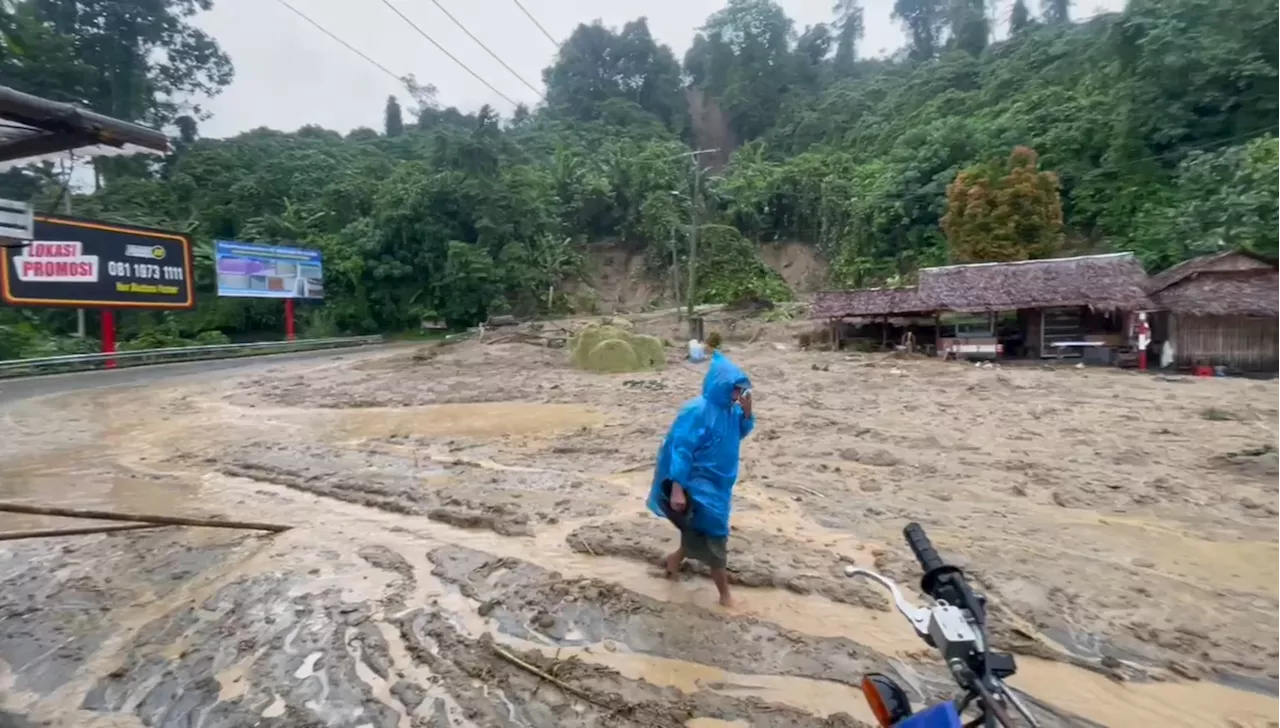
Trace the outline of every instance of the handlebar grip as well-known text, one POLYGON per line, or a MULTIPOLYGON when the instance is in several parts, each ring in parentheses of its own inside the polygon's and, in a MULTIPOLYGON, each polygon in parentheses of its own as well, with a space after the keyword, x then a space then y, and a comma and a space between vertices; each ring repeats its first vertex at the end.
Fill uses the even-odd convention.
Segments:
POLYGON ((934 548, 923 528, 917 523, 913 522, 904 527, 903 534, 908 544, 925 573, 945 567, 945 563, 934 548))

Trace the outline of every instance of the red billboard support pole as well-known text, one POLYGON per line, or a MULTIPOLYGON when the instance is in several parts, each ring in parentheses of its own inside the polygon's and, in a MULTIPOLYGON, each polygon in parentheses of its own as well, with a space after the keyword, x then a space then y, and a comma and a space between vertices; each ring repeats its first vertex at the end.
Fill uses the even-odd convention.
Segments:
MULTIPOLYGON (((116 349, 116 336, 114 310, 110 309, 102 309, 101 314, 101 345, 102 353, 107 354, 115 353, 116 349)), ((114 358, 107 358, 104 363, 105 369, 115 369, 117 363, 114 358)))
POLYGON ((290 341, 295 340, 295 300, 292 298, 285 298, 285 327, 286 339, 290 341))

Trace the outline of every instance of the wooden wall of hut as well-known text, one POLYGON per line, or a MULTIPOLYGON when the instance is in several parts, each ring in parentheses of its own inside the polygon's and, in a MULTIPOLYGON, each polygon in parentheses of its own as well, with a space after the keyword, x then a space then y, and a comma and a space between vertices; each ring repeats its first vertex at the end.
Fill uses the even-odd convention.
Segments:
POLYGON ((1169 313, 1168 326, 1169 334, 1174 345, 1175 365, 1181 369, 1203 364, 1214 366, 1223 365, 1236 370, 1248 372, 1269 372, 1278 370, 1278 322, 1276 318, 1259 318, 1236 316, 1194 316, 1169 313))
POLYGON ((1019 309, 1017 313, 1018 328, 1023 334, 1020 350, 1015 352, 1009 352, 1014 357, 1036 359, 1041 357, 1042 316, 1040 309, 1019 309))

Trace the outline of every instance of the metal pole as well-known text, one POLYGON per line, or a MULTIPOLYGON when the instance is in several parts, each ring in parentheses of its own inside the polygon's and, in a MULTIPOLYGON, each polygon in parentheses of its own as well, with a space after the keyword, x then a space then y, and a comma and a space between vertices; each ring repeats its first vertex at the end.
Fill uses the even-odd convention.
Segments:
POLYGON ((293 298, 285 298, 285 328, 286 340, 291 341, 295 340, 295 302, 293 298))
POLYGON ((690 322, 690 330, 692 336, 693 328, 692 320, 694 315, 695 301, 696 269, 697 248, 699 228, 698 213, 699 202, 700 170, 696 156, 693 156, 692 161, 694 167, 693 182, 693 188, 691 198, 691 214, 690 247, 688 266, 688 291, 686 296, 687 316, 690 322))
POLYGON ((670 244, 672 256, 672 267, 671 271, 672 277, 673 294, 677 311, 677 321, 679 316, 680 298, 680 285, 678 269, 678 251, 674 227, 670 236, 670 244))
MULTIPOLYGON (((70 161, 67 168, 65 186, 63 197, 63 213, 69 216, 72 214, 72 204, 71 177, 74 167, 74 162, 70 161)), ((86 335, 86 313, 84 308, 77 308, 77 326, 76 337, 83 339, 86 335)))

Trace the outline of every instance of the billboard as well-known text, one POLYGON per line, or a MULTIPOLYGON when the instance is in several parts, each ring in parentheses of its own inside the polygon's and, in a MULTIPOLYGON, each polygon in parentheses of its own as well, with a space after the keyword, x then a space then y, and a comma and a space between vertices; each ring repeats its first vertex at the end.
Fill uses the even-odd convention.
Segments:
POLYGON ((252 244, 217 240, 215 244, 215 260, 217 275, 217 292, 219 296, 242 297, 323 299, 323 277, 321 252, 313 250, 252 244))
POLYGON ((34 219, 32 237, 27 246, 12 248, 0 247, 0 292, 5 302, 13 305, 167 309, 187 309, 195 305, 191 242, 186 235, 120 224, 98 222, 58 216, 36 215, 34 219))

